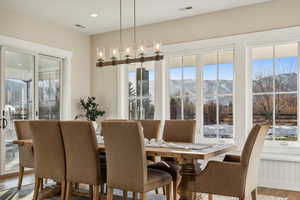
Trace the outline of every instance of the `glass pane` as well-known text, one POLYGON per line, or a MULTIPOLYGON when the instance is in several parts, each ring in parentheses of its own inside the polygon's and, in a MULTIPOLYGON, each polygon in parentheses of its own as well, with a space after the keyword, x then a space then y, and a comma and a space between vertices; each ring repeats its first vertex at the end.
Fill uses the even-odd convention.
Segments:
POLYGON ((143 99, 143 112, 144 114, 143 119, 154 119, 155 106, 154 101, 154 100, 150 98, 147 98, 143 99))
POLYGON ((146 77, 147 79, 147 72, 143 67, 142 69, 142 65, 143 64, 139 63, 134 64, 136 65, 136 77, 135 77, 137 85, 136 83, 136 90, 137 96, 141 96, 142 93, 141 92, 142 89, 141 86, 143 78, 141 77, 146 77))
POLYGON ((297 87, 298 65, 298 47, 297 43, 292 43, 294 44, 280 45, 275 47, 275 72, 276 76, 275 81, 275 88, 277 92, 286 92, 297 91, 297 87))
POLYGON ((128 106, 129 120, 133 120, 138 119, 137 116, 137 102, 135 98, 129 98, 128 101, 128 106))
MULTIPOLYGON (((254 95, 253 98, 253 124, 256 124, 267 123, 272 125, 273 123, 273 95, 254 95)), ((273 131, 271 127, 270 130, 267 136, 267 139, 272 139, 273 137, 273 131)))
POLYGON ((183 95, 196 95, 196 67, 186 67, 184 68, 183 69, 183 95))
POLYGON ((219 137, 222 138, 233 138, 233 101, 232 96, 226 96, 222 97, 219 97, 219 125, 220 123, 219 130, 219 137))
POLYGON ((39 93, 39 119, 58 120, 60 119, 60 77, 61 59, 48 57, 44 56, 40 56, 39 59, 39 71, 38 69, 39 75, 38 87, 39 93))
POLYGON ((147 62, 143 64, 143 71, 142 76, 143 86, 142 91, 143 89, 143 96, 149 97, 149 96, 153 98, 155 94, 155 90, 154 92, 155 86, 155 63, 153 62, 147 62))
POLYGON ((217 110, 216 97, 210 97, 204 99, 204 103, 203 107, 204 113, 204 137, 212 138, 216 138, 218 133, 217 116, 217 110))
POLYGON ((170 96, 179 96, 181 95, 182 81, 182 68, 171 68, 169 71, 170 80, 169 84, 170 96))
POLYGON ((177 97, 170 97, 170 119, 182 119, 181 114, 182 113, 181 110, 182 106, 181 103, 181 99, 177 97))
POLYGON ((5 97, 4 101, 5 107, 5 116, 8 121, 8 125, 6 129, 4 129, 5 145, 5 171, 9 172, 14 171, 19 168, 18 147, 12 144, 12 141, 16 139, 16 135, 14 125, 14 120, 25 120, 32 119, 33 115, 33 97, 34 63, 34 56, 25 54, 7 51, 5 53, 6 64, 5 69, 5 97))
POLYGON ((203 81, 204 81, 203 85, 204 95, 208 95, 217 94, 217 65, 218 67, 217 53, 211 53, 213 54, 208 54, 203 56, 203 60, 204 64, 203 69, 203 81))
POLYGON ((233 88, 233 72, 234 74, 233 68, 234 64, 233 60, 234 58, 233 51, 220 51, 219 54, 219 80, 218 85, 219 83, 218 89, 218 93, 221 94, 232 94, 233 88))
POLYGON ((187 120, 191 119, 195 119, 196 105, 196 97, 194 96, 186 96, 188 97, 184 97, 183 101, 184 111, 184 119, 187 120))
POLYGON ((253 88, 253 92, 256 93, 272 92, 273 90, 273 47, 271 46, 269 47, 264 47, 254 48, 252 51, 252 72, 253 88))
POLYGON ((128 65, 128 91, 129 89, 128 93, 129 97, 134 96, 136 96, 136 68, 135 64, 132 64, 128 65))
POLYGON ((276 108, 275 115, 275 134, 276 140, 290 141, 294 141, 297 140, 297 94, 279 94, 281 95, 276 95, 275 108, 276 108))

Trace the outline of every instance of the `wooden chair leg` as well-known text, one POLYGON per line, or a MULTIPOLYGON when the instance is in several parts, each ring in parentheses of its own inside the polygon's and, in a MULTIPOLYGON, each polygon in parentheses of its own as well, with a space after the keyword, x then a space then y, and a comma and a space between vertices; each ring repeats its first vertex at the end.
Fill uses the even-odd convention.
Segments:
POLYGON ((135 192, 132 193, 133 197, 133 200, 136 200, 137 198, 137 193, 135 192))
POLYGON ((178 186, 177 181, 174 181, 173 184, 173 199, 176 200, 177 200, 177 184, 178 186))
POLYGON ((39 191, 41 192, 44 188, 44 179, 42 178, 41 180, 40 187, 39 191))
POLYGON ((165 197, 166 193, 166 187, 162 187, 163 191, 163 194, 165 197))
POLYGON ((107 187, 107 200, 113 200, 113 188, 107 187))
POLYGON ((171 200, 172 192, 172 184, 170 184, 166 186, 166 198, 167 200, 171 200))
POLYGON ((23 178, 24 174, 24 167, 20 165, 19 168, 19 173, 18 186, 18 190, 20 190, 22 185, 23 178))
POLYGON ((213 194, 208 194, 208 200, 213 200, 213 194))
POLYGON ((33 200, 37 200, 38 198, 39 191, 41 183, 41 181, 42 179, 38 177, 35 177, 35 185, 34 189, 33 200))
POLYGON ((79 183, 75 183, 75 190, 78 190, 79 188, 79 183))
POLYGON ((61 200, 64 200, 65 199, 66 189, 66 182, 64 179, 61 183, 61 200))
POLYGON ((100 185, 93 185, 93 200, 99 200, 100 199, 100 195, 99 190, 100 185))
POLYGON ((256 189, 251 192, 251 196, 252 200, 257 200, 257 189, 256 189))
POLYGON ((72 183, 71 182, 67 182, 66 185, 66 189, 65 200, 70 200, 72 196, 72 183))
POLYGON ((156 196, 157 195, 159 194, 159 190, 157 189, 155 189, 156 196))
POLYGON ((147 193, 145 191, 144 193, 140 193, 141 195, 141 200, 147 200, 147 193))
POLYGON ((93 199, 93 185, 89 185, 89 189, 90 199, 93 199))
POLYGON ((127 191, 124 190, 123 193, 123 199, 126 200, 127 200, 127 195, 128 195, 127 191))

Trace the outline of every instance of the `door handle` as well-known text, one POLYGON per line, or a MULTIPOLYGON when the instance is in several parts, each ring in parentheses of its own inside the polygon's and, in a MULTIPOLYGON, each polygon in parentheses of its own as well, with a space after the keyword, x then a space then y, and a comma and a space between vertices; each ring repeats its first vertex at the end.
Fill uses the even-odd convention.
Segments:
POLYGON ((3 127, 4 130, 7 126, 8 124, 8 123, 7 119, 3 118, 2 121, 3 125, 2 123, 3 127))
POLYGON ((1 128, 5 129, 7 127, 8 123, 7 119, 3 118, 1 120, 0 118, 1 122, 0 127, 1 128))

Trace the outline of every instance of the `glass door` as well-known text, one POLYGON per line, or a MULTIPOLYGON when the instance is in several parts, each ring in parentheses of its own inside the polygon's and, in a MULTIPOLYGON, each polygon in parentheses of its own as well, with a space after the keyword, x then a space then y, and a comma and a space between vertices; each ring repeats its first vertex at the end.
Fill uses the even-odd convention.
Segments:
POLYGON ((35 80, 35 70, 36 56, 32 54, 29 54, 14 50, 3 48, 1 53, 2 57, 1 77, 1 108, 2 106, 1 121, 1 174, 5 174, 17 171, 19 166, 18 147, 12 144, 12 141, 17 138, 14 125, 14 120, 29 120, 35 118, 34 90, 35 80))

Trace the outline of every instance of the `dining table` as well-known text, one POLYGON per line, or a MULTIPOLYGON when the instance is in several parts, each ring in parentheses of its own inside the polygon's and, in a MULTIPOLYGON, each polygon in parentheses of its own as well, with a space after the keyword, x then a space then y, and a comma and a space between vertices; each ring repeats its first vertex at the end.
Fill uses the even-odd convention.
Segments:
MULTIPOLYGON (((192 191, 188 188, 189 183, 194 181, 196 176, 200 173, 202 169, 199 164, 199 160, 208 160, 220 156, 224 154, 232 151, 236 149, 236 145, 227 143, 221 144, 203 144, 201 143, 197 144, 177 143, 173 143, 162 142, 158 143, 149 143, 145 144, 145 151, 148 156, 153 156, 162 158, 164 157, 173 158, 176 163, 181 166, 180 173, 182 177, 178 189, 178 193, 180 200, 192 200, 193 196, 192 191)), ((26 140, 14 140, 12 143, 21 146, 33 146, 33 140, 30 139, 26 140)), ((103 141, 100 141, 97 146, 98 152, 105 152, 105 145, 103 141)))

